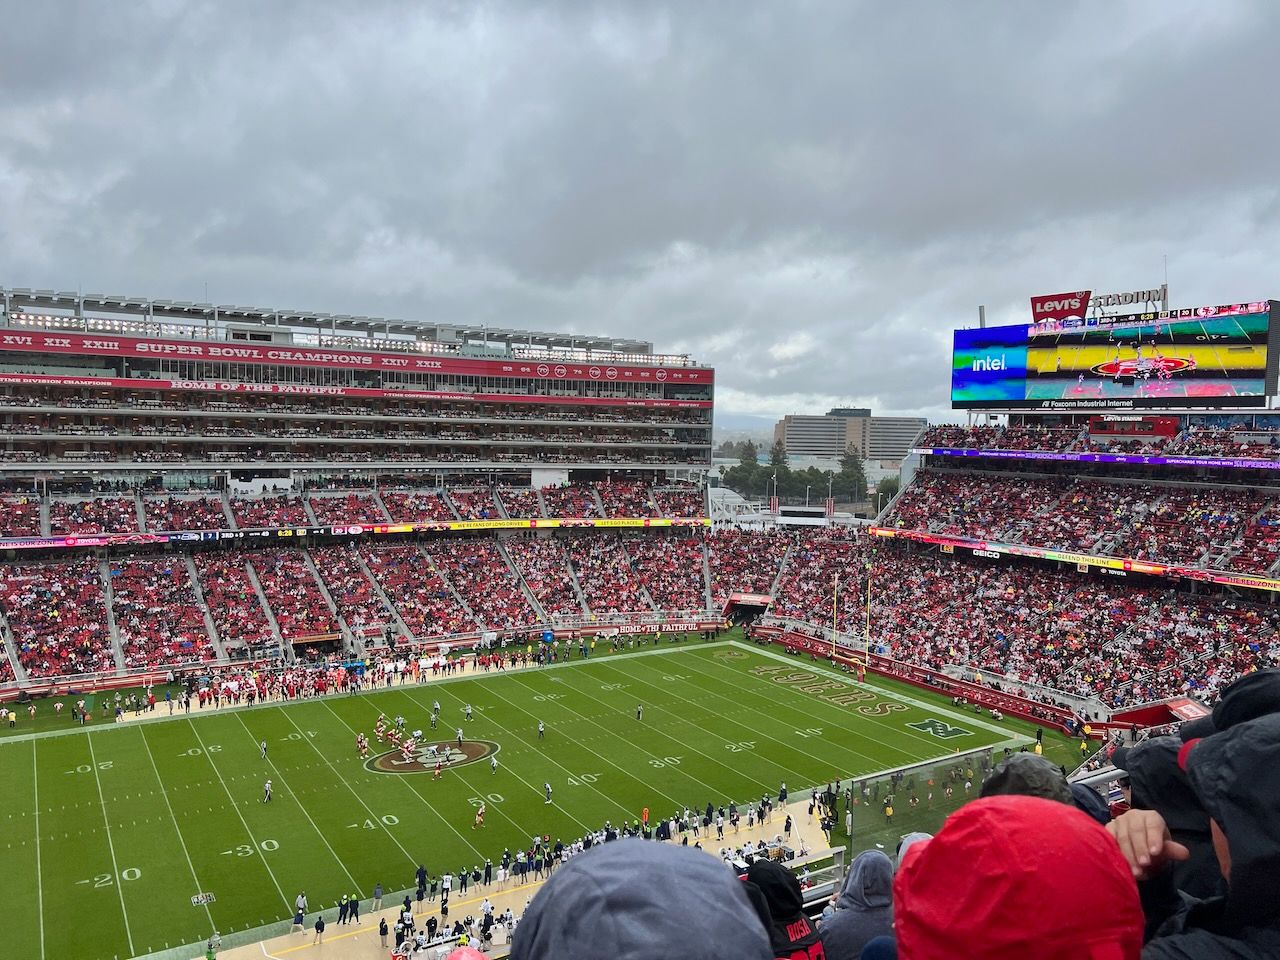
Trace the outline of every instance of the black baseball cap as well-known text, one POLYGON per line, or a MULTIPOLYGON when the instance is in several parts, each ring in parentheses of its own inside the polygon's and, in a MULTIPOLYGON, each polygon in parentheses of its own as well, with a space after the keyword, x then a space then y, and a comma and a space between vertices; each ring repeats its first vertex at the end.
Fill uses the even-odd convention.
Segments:
POLYGON ((1244 722, 1272 713, 1280 712, 1280 669, 1272 668, 1253 672, 1240 677, 1224 688, 1221 696, 1211 715, 1183 723, 1178 734, 1184 742, 1212 735, 1244 722))

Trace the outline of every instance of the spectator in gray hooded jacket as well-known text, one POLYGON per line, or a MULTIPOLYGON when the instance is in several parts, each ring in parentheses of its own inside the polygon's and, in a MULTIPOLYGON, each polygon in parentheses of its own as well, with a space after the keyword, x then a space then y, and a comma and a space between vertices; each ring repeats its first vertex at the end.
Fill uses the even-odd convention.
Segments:
POLYGON ((866 944, 877 936, 893 934, 892 886, 894 870, 892 861, 880 850, 868 850, 855 858, 830 915, 824 912, 819 931, 827 960, 857 960, 866 944))
POLYGON ((770 939, 742 884, 722 860, 696 849, 633 839, 625 839, 597 846, 559 868, 536 895, 515 931, 510 960, 601 960, 771 960, 770 939))

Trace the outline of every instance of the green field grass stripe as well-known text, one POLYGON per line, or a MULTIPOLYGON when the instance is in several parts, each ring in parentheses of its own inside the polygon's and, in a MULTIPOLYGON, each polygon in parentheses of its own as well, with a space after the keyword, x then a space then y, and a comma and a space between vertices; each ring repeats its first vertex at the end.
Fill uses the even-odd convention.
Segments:
MULTIPOLYGON (((716 746, 723 748, 734 742, 720 731, 714 730, 694 718, 703 708, 697 704, 682 697, 674 691, 672 682, 666 690, 660 690, 664 697, 655 701, 651 695, 647 700, 656 712, 669 714, 676 722, 702 731, 716 746), (662 704, 667 697, 673 702, 666 706, 662 704)), ((735 775, 746 774, 753 782, 753 793, 769 789, 768 783, 753 772, 748 772, 694 747, 693 738, 687 735, 681 736, 681 744, 702 756, 711 763, 735 775)), ((782 772, 784 778, 804 778, 803 774, 775 760, 769 761, 782 772)), ((635 675, 601 662, 600 669, 642 683, 635 675)), ((628 693, 627 705, 618 710, 621 716, 631 721, 627 712, 634 698, 628 693)), ((579 687, 574 686, 580 694, 598 702, 603 702, 579 687)), ((656 729, 651 722, 641 721, 647 729, 656 729)), ((699 781, 701 785, 714 793, 719 793, 704 782, 699 781)), ((646 684, 656 691, 662 689, 646 684)), ((639 668, 638 663, 631 668, 639 668)))
MULTIPOLYGON (((976 727, 986 732, 998 734, 1000 738, 1009 738, 1009 732, 963 714, 959 714, 903 696, 872 688, 840 673, 822 668, 812 663, 798 663, 792 659, 766 651, 751 651, 759 656, 778 660, 796 672, 822 677, 854 689, 861 689, 878 696, 882 694, 887 699, 899 701, 905 706, 918 710, 927 715, 943 717, 963 724, 966 729, 976 727)), ((921 758, 945 755, 948 751, 939 749, 941 742, 927 735, 919 733, 904 725, 897 726, 873 715, 859 713, 858 717, 883 730, 886 737, 900 743, 917 742, 924 751, 919 754, 921 758)), ((812 719, 835 716, 847 719, 851 716, 846 708, 815 697, 805 696, 802 701, 806 706, 794 708, 812 719)), ((749 679, 755 687, 770 690, 770 696, 744 691, 758 699, 771 700, 781 684, 753 674, 745 668, 731 671, 736 680, 749 679)), ((970 730, 974 739, 965 740, 965 746, 980 746, 989 738, 970 730)), ((741 690, 741 683, 726 680, 722 682, 741 690)))
MULTIPOLYGON (((207 761, 214 770, 231 806, 235 811, 243 826, 246 834, 256 849, 261 846, 239 808, 231 791, 220 771, 209 755, 207 746, 200 734, 195 721, 187 720, 190 725, 207 761)), ((292 908, 292 901, 285 893, 266 857, 260 857, 286 910, 292 908)))
MULTIPOLYGON (((359 889, 359 883, 351 873, 346 864, 333 848, 324 832, 316 823, 298 794, 289 786, 276 763, 268 756, 267 762, 275 775, 294 800, 298 808, 313 828, 323 844, 337 862, 350 881, 353 889, 359 889)), ((247 725, 242 714, 236 714, 235 718, 255 746, 259 743, 258 738, 247 725)), ((286 711, 280 710, 279 714, 294 723, 286 711)))
MULTIPOLYGON (((316 745, 313 739, 304 735, 303 739, 321 759, 331 772, 343 785, 361 807, 377 822, 381 823, 378 817, 365 801, 359 792, 355 790, 342 774, 316 745)), ((400 850, 409 862, 411 870, 416 864, 417 860, 399 840, 386 824, 381 824, 382 830, 400 850)), ((291 711, 279 711, 301 735, 304 731, 298 725, 291 711)), ((333 716, 338 717, 331 709, 329 711, 333 716)))
MULTIPOLYGON (((536 784, 526 779, 517 772, 517 765, 509 766, 505 763, 499 763, 504 775, 515 776, 534 798, 541 800, 543 796, 543 789, 536 784)), ((467 784, 475 796, 483 795, 486 789, 478 786, 459 769, 450 772, 467 784)), ((482 713, 481 720, 492 724, 510 736, 513 742, 518 737, 515 733, 492 718, 482 713)), ((561 806, 560 811, 579 829, 585 832, 589 828, 585 822, 579 819, 561 806)), ((523 833, 523 828, 498 805, 494 809, 523 833)), ((420 708, 425 706, 405 691, 401 691, 416 706, 420 708)), ((515 756, 516 751, 514 747, 507 748, 508 756, 515 756)), ((499 750, 500 757, 504 750, 499 750)))
POLYGON ((98 794, 101 804, 101 811, 106 829, 106 836, 115 880, 114 885, 118 894, 127 939, 131 956, 136 953, 124 898, 123 885, 111 831, 110 822, 107 812, 107 806, 103 791, 94 745, 94 736, 86 736, 98 794))
MULTIPOLYGON (((440 823, 454 834, 463 846, 469 849, 471 853, 483 859, 483 855, 428 798, 416 785, 412 776, 396 776, 368 774, 368 782, 372 788, 386 790, 385 784, 389 781, 397 781, 405 786, 432 814, 440 823)), ((342 724, 350 734, 354 735, 359 730, 340 715, 326 701, 321 701, 338 722, 342 724)), ((414 864, 421 862, 422 857, 416 858, 409 856, 414 864)), ((374 822, 381 822, 375 815, 374 822)))
MULTIPOLYGON (((205 890, 201 883, 181 829, 179 821, 173 809, 168 793, 165 789, 150 745, 147 741, 144 732, 139 727, 137 734, 146 752, 170 818, 173 824, 183 855, 191 874, 197 893, 205 890)), ((211 932, 216 929, 210 908, 207 903, 203 907, 211 932)))
POLYGON ((42 960, 45 956, 44 912, 43 897, 43 880, 41 870, 40 828, 39 815, 40 806, 38 780, 38 765, 36 759, 36 744, 32 741, 32 782, 34 821, 37 911, 39 935, 39 949, 42 960))
MULTIPOLYGON (((954 712, 898 691, 877 686, 876 689, 885 697, 907 704, 925 712, 938 713, 955 718, 963 718, 969 726, 976 726, 1002 737, 1010 735, 1007 729, 983 719, 980 715, 954 712)), ((815 671, 851 685, 856 685, 856 680, 821 664, 812 663, 805 666, 804 670, 813 667, 815 671)), ((795 660, 769 649, 753 650, 759 655, 795 666, 795 660)), ((940 692, 935 696, 946 696, 940 692)), ((923 741, 929 738, 920 737, 923 741)))
MULTIPOLYGON (((656 758, 655 754, 617 734, 605 725, 599 725, 599 729, 614 739, 620 740, 627 745, 638 749, 648 759, 656 758)), ((626 769, 593 748, 586 748, 603 763, 630 777, 635 776, 626 769)), ((581 719, 587 719, 586 715, 562 701, 556 701, 553 705, 555 709, 568 711, 581 719)), ((653 791, 668 800, 674 805, 682 806, 683 802, 655 787, 650 786, 653 791)), ((677 771, 682 778, 690 780, 706 787, 704 782, 681 770, 677 771)), ((531 690, 537 689, 517 678, 517 683, 531 690)), ((567 687, 574 688, 568 681, 564 681, 567 687)), ((563 678, 550 678, 558 681, 563 678)))
MULTIPOLYGON (((600 790, 592 784, 585 784, 611 806, 621 810, 624 815, 630 817, 633 813, 629 808, 620 804, 616 798, 600 790)), ((537 754, 544 762, 543 766, 549 764, 556 767, 569 776, 575 776, 575 770, 565 765, 548 753, 537 750, 537 754)), ((531 719, 531 729, 536 728, 537 716, 521 707, 511 696, 504 702, 525 714, 531 719)), ((489 721, 500 727, 514 737, 519 737, 516 733, 493 719, 481 714, 489 721)), ((455 695, 452 690, 446 690, 445 695, 450 697, 460 705, 466 702, 455 695)), ((600 759, 600 755, 580 744, 573 744, 600 759)), ((515 672, 508 676, 512 684, 519 684, 515 672)), ((631 778, 630 774, 622 770, 625 776, 631 778)), ((543 792, 538 790, 539 795, 543 792)))
MULTIPOLYGON (((797 726, 817 721, 848 735, 856 731, 860 734, 860 745, 878 743, 896 746, 910 756, 922 759, 938 753, 940 745, 937 741, 925 741, 926 750, 921 751, 911 745, 914 739, 908 729, 901 732, 891 726, 887 726, 870 712, 856 712, 848 706, 829 703, 798 688, 754 676, 749 671, 749 661, 743 661, 741 667, 731 667, 704 661, 703 679, 729 690, 734 696, 751 698, 769 707, 776 715, 791 714, 797 726), (768 693, 758 692, 745 684, 749 679, 768 693), (870 729, 878 731, 877 736, 866 736, 870 729)), ((861 761, 852 768, 865 772, 881 768, 877 758, 845 745, 844 751, 853 753, 861 761)), ((788 662, 796 674, 803 674, 816 679, 819 675, 788 662)), ((874 692, 864 690, 868 701, 879 699, 874 692)), ((832 738, 827 738, 840 750, 841 745, 832 738)), ((838 678, 844 686, 844 678, 838 678)))
MULTIPOLYGON (((704 697, 711 696, 728 703, 731 709, 719 712, 723 718, 749 733, 779 745, 787 756, 802 755, 817 762, 827 769, 831 768, 831 758, 818 757, 792 742, 786 742, 766 732, 760 724, 750 724, 732 719, 733 713, 744 709, 740 697, 736 699, 716 692, 703 685, 684 679, 679 675, 665 674, 662 681, 672 687, 679 685, 692 687, 704 697)), ((876 760, 841 743, 834 741, 827 741, 828 746, 842 752, 850 753, 861 761, 874 765, 876 760)), ((657 690, 656 685, 644 680, 639 674, 631 674, 636 681, 657 690)), ((758 709, 748 708, 749 714, 758 720, 761 714, 758 709)), ((645 664, 636 664, 635 669, 642 672, 652 668, 645 664)), ((792 770, 792 780, 796 782, 796 771, 792 770)))

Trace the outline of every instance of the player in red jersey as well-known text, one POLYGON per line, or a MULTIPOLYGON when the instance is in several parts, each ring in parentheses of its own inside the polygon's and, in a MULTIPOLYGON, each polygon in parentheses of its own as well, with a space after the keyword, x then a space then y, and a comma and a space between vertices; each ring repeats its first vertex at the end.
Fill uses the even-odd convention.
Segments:
POLYGON ((482 802, 481 805, 477 808, 473 825, 473 830, 477 827, 484 827, 485 806, 482 802))

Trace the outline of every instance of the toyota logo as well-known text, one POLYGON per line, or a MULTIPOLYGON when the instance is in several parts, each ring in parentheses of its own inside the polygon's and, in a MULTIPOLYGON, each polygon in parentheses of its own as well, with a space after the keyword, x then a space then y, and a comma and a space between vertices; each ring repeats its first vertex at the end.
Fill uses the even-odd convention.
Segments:
POLYGON ((598 379, 601 375, 601 369, 596 366, 591 366, 588 371, 591 378, 598 379))
POLYGON ((549 367, 545 364, 540 364, 537 368, 537 374, 542 377, 545 377, 549 375, 549 367))
POLYGON ((611 380, 617 379, 618 373, 617 369, 614 367, 607 367, 605 373, 606 377, 611 380))
POLYGON ((567 368, 563 365, 557 365, 554 370, 555 375, 561 378, 565 377, 567 373, 567 368))
POLYGON ((665 381, 667 377, 667 373, 664 369, 660 369, 656 371, 655 376, 656 380, 661 381, 665 381))

